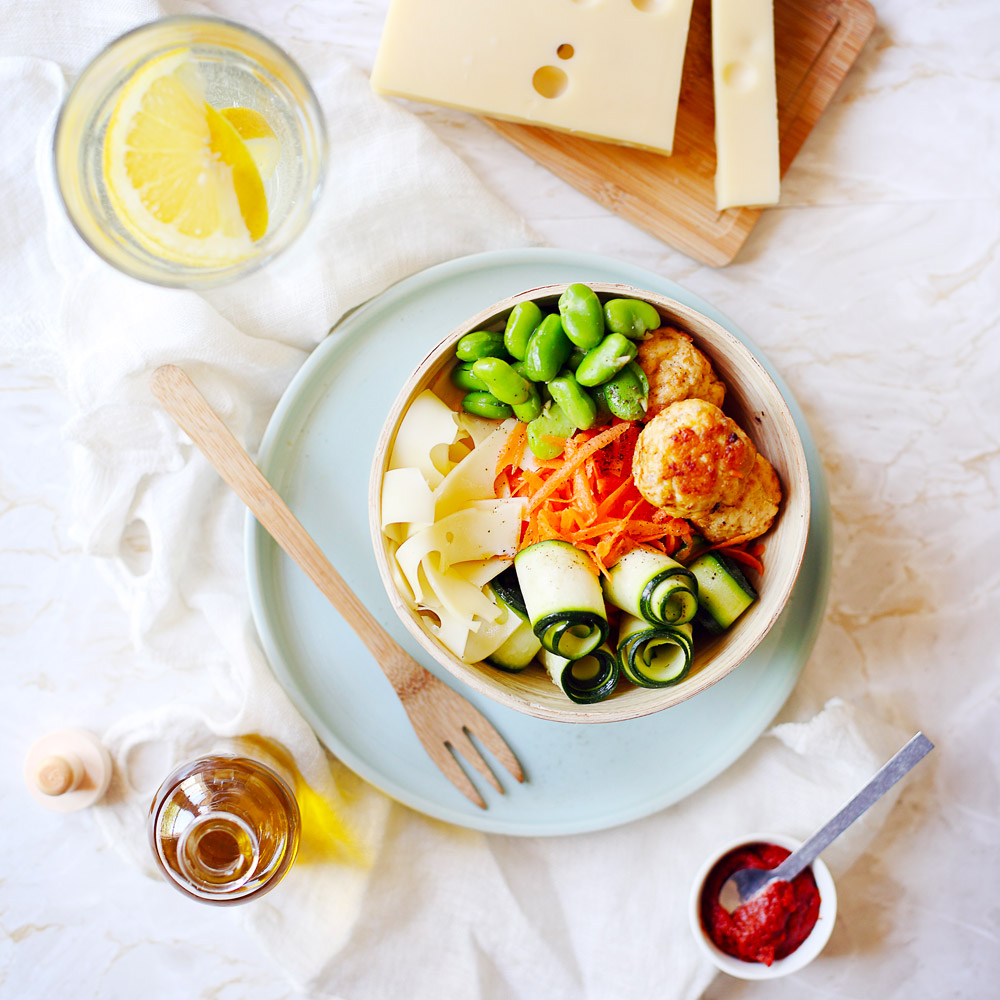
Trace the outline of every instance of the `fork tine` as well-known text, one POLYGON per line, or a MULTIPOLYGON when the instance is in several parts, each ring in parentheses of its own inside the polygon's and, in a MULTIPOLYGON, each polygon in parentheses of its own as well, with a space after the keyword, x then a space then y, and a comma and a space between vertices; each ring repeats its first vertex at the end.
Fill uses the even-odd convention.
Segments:
POLYGON ((503 795, 503 789, 499 781, 478 749, 471 741, 469 731, 463 727, 460 736, 448 742, 454 752, 460 755, 486 779, 499 794, 503 795))
POLYGON ((487 808, 486 803, 447 745, 442 742, 435 742, 432 737, 425 740, 421 736, 421 741, 431 759, 453 785, 474 804, 483 810, 487 808))
POLYGON ((466 724, 465 731, 475 736, 511 774, 520 783, 524 783, 525 777, 522 768, 513 752, 500 734, 486 718, 480 713, 476 712, 475 729, 466 724))

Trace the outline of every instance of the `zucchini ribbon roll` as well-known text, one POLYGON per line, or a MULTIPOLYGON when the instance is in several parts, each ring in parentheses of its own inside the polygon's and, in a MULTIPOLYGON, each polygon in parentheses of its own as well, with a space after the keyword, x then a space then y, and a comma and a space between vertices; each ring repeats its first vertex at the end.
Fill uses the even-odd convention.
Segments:
POLYGON ((608 629, 604 596, 589 558, 570 543, 559 540, 545 540, 522 549, 515 558, 515 569, 526 609, 534 632, 544 648, 555 655, 571 660, 580 659, 597 649, 607 639, 608 629))
POLYGON ((669 686, 682 680, 691 669, 693 650, 692 626, 688 624, 678 626, 653 624, 625 613, 622 617, 619 634, 618 657, 621 670, 629 680, 638 686, 652 688, 669 686))
POLYGON ((681 625, 690 621, 698 609, 698 583, 692 572, 667 555, 647 549, 634 549, 621 558, 610 570, 604 581, 604 591, 608 601, 628 614, 656 624, 681 625))
POLYGON ((571 661, 543 649, 540 658, 552 680, 571 701, 580 704, 589 704, 600 701, 612 693, 620 675, 620 668, 616 654, 608 645, 604 644, 583 657, 571 661))

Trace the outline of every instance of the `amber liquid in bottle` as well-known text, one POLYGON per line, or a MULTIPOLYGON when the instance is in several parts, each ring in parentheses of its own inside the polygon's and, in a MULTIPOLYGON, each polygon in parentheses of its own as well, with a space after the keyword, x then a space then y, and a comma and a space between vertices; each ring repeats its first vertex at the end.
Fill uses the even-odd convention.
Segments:
POLYGON ((170 883, 190 897, 209 903, 226 904, 245 902, 272 889, 292 865, 299 845, 300 815, 294 794, 281 776, 267 765, 246 757, 220 754, 202 757, 176 768, 162 784, 151 806, 148 830, 154 857, 170 883))

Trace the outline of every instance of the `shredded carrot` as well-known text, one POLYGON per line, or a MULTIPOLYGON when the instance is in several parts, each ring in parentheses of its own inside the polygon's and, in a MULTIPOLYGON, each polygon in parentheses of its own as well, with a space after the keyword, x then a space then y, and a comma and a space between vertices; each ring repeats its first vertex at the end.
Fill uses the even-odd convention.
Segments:
POLYGON ((602 517, 614 509, 615 505, 628 489, 635 490, 634 483, 630 477, 621 482, 621 484, 610 493, 600 504, 598 508, 597 516, 602 517))
POLYGON ((587 441, 580 447, 574 450, 572 458, 565 462, 561 469, 548 479, 544 487, 532 497, 530 503, 531 508, 537 506, 554 493, 559 486, 573 475, 577 468, 583 465, 589 457, 627 431, 633 425, 627 421, 608 428, 587 441))
POLYGON ((505 468, 521 466, 524 450, 527 440, 526 425, 523 421, 518 421, 509 435, 505 444, 498 457, 495 472, 498 477, 505 468))

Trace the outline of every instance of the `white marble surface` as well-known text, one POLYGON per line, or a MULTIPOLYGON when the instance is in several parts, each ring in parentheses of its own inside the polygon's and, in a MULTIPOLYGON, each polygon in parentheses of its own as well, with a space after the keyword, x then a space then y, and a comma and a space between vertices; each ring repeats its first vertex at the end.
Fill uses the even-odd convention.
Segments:
MULTIPOLYGON (((550 245, 594 250, 655 270, 685 285, 731 315, 769 355, 805 408, 828 473, 835 524, 834 580, 822 630, 807 669, 839 676, 839 693, 933 737, 940 749, 909 781, 899 803, 867 853, 839 883, 840 915, 829 947, 814 965, 789 981, 760 987, 717 977, 705 997, 974 998, 995 996, 1000 968, 1000 911, 994 897, 1000 871, 1000 756, 997 628, 1000 461, 997 382, 1000 372, 1000 89, 994 65, 1000 15, 991 0, 880 0, 876 34, 786 178, 780 207, 767 211, 735 264, 721 271, 700 266, 577 194, 465 114, 414 108, 550 245)), ((20 780, 21 755, 38 734, 68 723, 101 730, 130 709, 167 696, 170 681, 132 651, 125 618, 95 563, 71 538, 66 449, 61 434, 68 407, 47 376, 8 358, 0 368, 0 409, 6 456, 0 468, 0 631, 4 664, 0 685, 8 719, 0 730, 0 998, 173 996, 257 1000, 297 996, 233 922, 148 881, 107 849, 90 815, 50 815, 27 798, 20 780)), ((339 51, 368 69, 376 48, 386 0, 216 1, 209 8, 257 27, 285 44, 305 65, 339 51)), ((781 717, 799 719, 819 709, 796 694, 781 717)))

